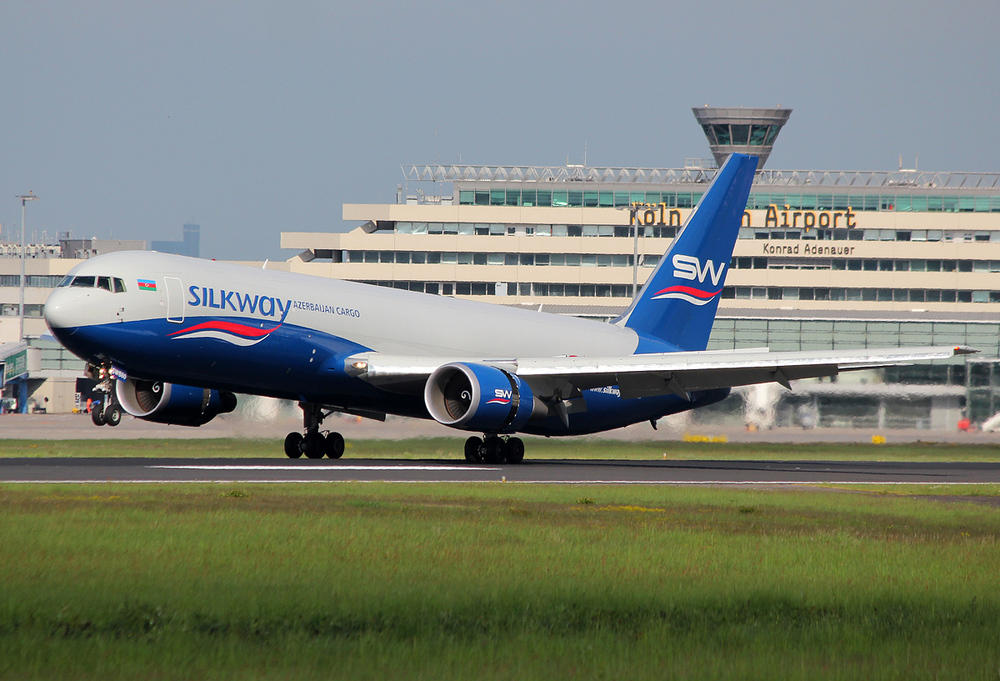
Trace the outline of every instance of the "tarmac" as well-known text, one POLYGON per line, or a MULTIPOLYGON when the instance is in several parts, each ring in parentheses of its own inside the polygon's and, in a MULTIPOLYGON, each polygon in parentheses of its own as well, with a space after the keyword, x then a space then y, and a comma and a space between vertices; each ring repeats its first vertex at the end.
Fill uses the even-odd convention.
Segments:
MULTIPOLYGON (((0 414, 0 440, 5 439, 192 439, 225 438, 282 439, 288 432, 301 429, 301 420, 290 413, 283 413, 272 417, 252 418, 242 415, 223 415, 198 428, 153 423, 126 416, 118 427, 94 426, 88 414, 0 414)), ((710 425, 684 420, 667 418, 660 421, 657 431, 645 423, 594 435, 580 436, 586 439, 640 441, 708 440, 747 443, 789 443, 844 442, 871 443, 874 437, 883 437, 887 443, 933 442, 967 444, 1000 444, 1000 433, 908 429, 892 430, 831 428, 778 428, 754 431, 735 425, 710 425)), ((383 422, 336 414, 325 421, 323 428, 340 432, 347 439, 396 439, 468 436, 465 432, 446 427, 433 421, 390 416, 383 422)))
POLYGON ((868 461, 827 462, 819 461, 632 461, 528 460, 520 464, 473 464, 463 461, 402 461, 353 459, 331 460, 286 459, 281 457, 263 459, 187 458, 0 458, 0 483, 315 483, 354 482, 437 483, 477 482, 506 483, 728 485, 762 487, 861 483, 882 485, 929 484, 995 485, 1000 482, 1000 462, 890 462, 868 461))

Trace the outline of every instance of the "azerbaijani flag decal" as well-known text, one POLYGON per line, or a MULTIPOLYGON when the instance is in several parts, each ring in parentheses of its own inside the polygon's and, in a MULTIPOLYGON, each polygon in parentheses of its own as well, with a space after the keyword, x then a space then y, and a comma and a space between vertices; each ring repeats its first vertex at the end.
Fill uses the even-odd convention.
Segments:
POLYGON ((145 279, 137 279, 139 290, 144 291, 151 291, 155 292, 157 289, 155 280, 145 279))

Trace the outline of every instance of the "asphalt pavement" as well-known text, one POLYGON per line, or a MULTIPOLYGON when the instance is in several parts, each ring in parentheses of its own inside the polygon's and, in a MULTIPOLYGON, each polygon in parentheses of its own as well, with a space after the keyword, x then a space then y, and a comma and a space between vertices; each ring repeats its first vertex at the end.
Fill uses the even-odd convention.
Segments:
MULTIPOLYGON (((250 438, 283 439, 288 432, 302 429, 301 416, 293 409, 266 415, 226 414, 198 428, 153 423, 126 416, 118 427, 94 426, 88 414, 0 414, 0 439, 37 439, 42 440, 77 439, 165 439, 250 438)), ((656 431, 647 423, 574 439, 634 441, 675 441, 689 437, 752 443, 872 442, 873 435, 884 437, 887 443, 928 442, 982 444, 1000 444, 1000 433, 962 432, 956 430, 893 430, 830 428, 777 428, 751 432, 736 424, 725 425, 701 424, 683 414, 661 420, 656 431)), ((395 439, 440 437, 465 438, 468 434, 431 421, 391 416, 384 422, 343 415, 333 415, 324 422, 323 428, 341 432, 348 441, 355 439, 395 439)))
POLYGON ((0 458, 0 483, 160 483, 169 482, 252 483, 276 482, 295 483, 326 483, 351 481, 422 482, 498 482, 585 484, 784 485, 847 483, 905 484, 914 483, 955 484, 1000 483, 1000 463, 910 462, 722 461, 527 460, 519 465, 482 465, 453 460, 398 461, 384 460, 194 459, 112 458, 0 458))

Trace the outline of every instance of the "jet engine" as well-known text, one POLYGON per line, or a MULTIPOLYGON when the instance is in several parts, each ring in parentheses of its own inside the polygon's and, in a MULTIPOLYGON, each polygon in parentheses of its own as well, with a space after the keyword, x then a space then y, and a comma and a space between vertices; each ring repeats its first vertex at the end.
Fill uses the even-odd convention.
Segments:
MULTIPOLYGON (((529 386, 517 376, 497 368, 478 364, 450 363, 439 367, 431 374, 426 383, 424 393, 425 404, 431 416, 442 424, 463 430, 500 433, 515 432, 528 421, 536 410, 535 399, 529 386)), ((545 413, 544 405, 538 400, 538 412, 545 413)))
POLYGON ((118 402, 127 413, 142 419, 160 423, 189 426, 201 426, 220 414, 232 412, 238 403, 236 397, 232 392, 197 388, 163 382, 130 378, 116 381, 116 391, 118 402))

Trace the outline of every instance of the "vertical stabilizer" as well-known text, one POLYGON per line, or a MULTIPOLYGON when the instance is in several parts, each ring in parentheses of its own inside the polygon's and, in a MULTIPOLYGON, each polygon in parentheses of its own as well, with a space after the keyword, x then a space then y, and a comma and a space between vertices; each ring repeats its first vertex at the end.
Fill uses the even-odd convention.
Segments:
POLYGON ((663 351, 662 342, 684 351, 702 350, 706 348, 757 165, 757 157, 734 153, 730 155, 672 243, 629 308, 615 323, 632 329, 640 335, 639 352, 663 351))

